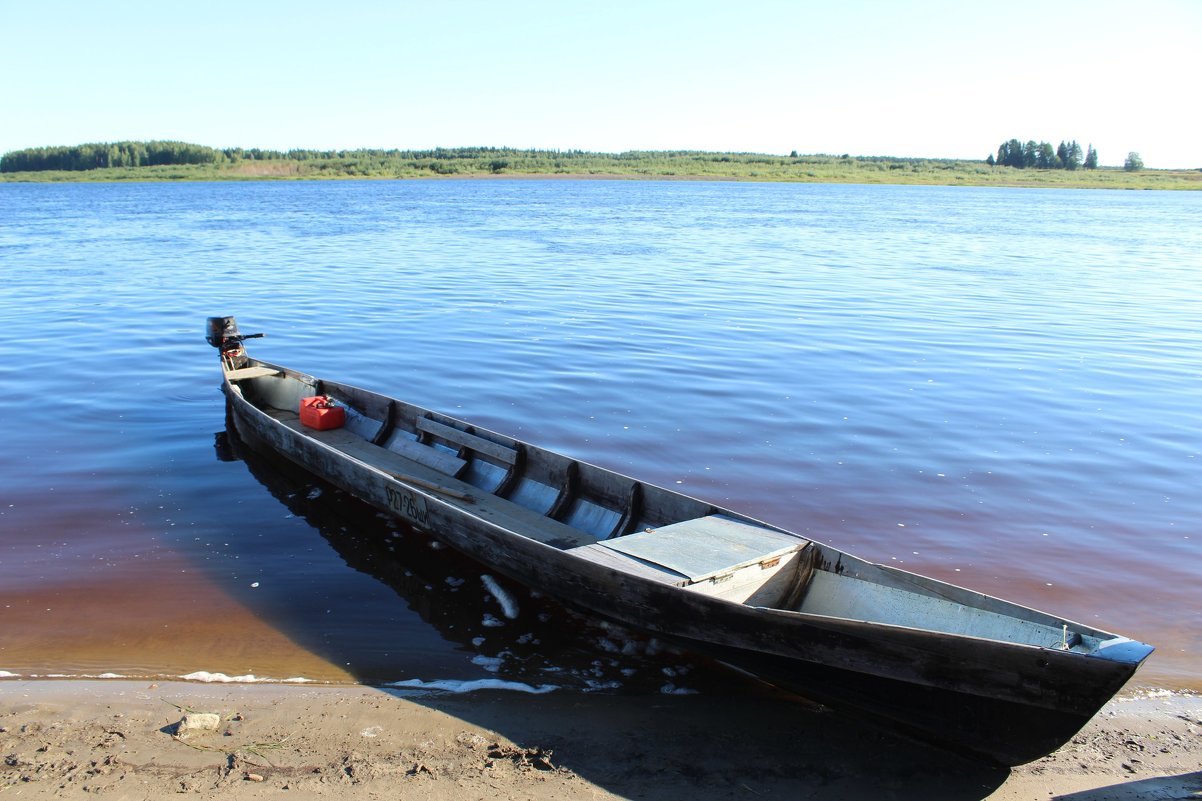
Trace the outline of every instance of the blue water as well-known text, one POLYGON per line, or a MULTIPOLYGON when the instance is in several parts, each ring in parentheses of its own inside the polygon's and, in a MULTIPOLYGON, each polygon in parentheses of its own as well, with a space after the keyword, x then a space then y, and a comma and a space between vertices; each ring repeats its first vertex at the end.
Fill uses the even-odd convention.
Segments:
POLYGON ((236 314, 244 331, 266 331, 251 354, 419 403, 754 515, 855 553, 1055 612, 1158 645, 1140 680, 1168 687, 1202 687, 1202 491, 1202 255, 1202 195, 1191 193, 679 182, 461 180, 414 182, 0 185, 0 370, 7 396, 0 477, 0 610, 18 622, 0 630, 0 671, 29 675, 100 673, 175 675, 196 670, 247 672, 266 660, 274 677, 303 673, 334 681, 540 674, 566 682, 624 682, 648 666, 611 655, 622 639, 603 630, 552 643, 565 613, 522 595, 523 619, 504 621, 473 566, 369 515, 332 491, 249 461, 219 461, 225 421, 215 353, 202 341, 205 316, 236 314), (258 658, 203 621, 206 608, 263 638, 258 658), (397 542, 380 554, 335 539, 397 542), (125 634, 140 625, 135 645, 105 647, 125 634), (195 650, 175 649, 182 629, 195 650))

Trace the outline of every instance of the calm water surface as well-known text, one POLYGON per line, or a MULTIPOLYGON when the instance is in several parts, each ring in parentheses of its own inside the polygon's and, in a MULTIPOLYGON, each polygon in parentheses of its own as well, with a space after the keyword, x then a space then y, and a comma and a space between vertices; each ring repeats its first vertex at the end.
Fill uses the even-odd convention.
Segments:
POLYGON ((1121 632, 1160 647, 1138 678, 1143 685, 1202 688, 1202 376, 1202 196, 1196 193, 588 181, 454 181, 117 185, 0 185, 0 370, 6 394, 0 476, 0 674, 177 676, 201 672, 339 681, 505 678, 566 687, 704 688, 703 667, 506 584, 521 612, 511 620, 481 580, 482 569, 416 532, 397 529, 331 488, 248 451, 227 433, 215 354, 202 340, 206 315, 237 314, 244 331, 267 331, 254 355, 414 401, 743 511, 853 552, 1121 632))

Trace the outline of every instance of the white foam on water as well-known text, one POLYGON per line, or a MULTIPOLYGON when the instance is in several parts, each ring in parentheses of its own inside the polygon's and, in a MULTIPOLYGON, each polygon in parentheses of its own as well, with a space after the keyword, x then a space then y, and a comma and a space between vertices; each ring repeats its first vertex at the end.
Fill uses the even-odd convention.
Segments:
POLYGON ((499 657, 491 657, 483 655, 477 655, 471 658, 472 663, 482 667, 489 672, 496 672, 500 670, 503 660, 499 657))
POLYGON ((1200 696, 1193 690, 1173 690, 1162 688, 1141 688, 1115 698, 1114 702, 1119 703, 1160 699, 1164 700, 1180 698, 1192 698, 1200 696))
POLYGON ((498 601, 506 618, 511 619, 515 619, 519 613, 519 608, 512 596, 501 587, 492 576, 485 574, 481 576, 481 580, 490 594, 498 601))
POLYGON ((483 679, 466 681, 452 680, 438 680, 426 682, 419 679, 413 679, 388 683, 384 686, 424 690, 434 690, 459 694, 483 690, 501 690, 540 694, 548 693, 558 689, 558 685, 544 685, 534 686, 518 682, 496 679, 483 679))
POLYGON ((660 688, 660 693, 667 695, 695 695, 699 694, 699 691, 692 689, 678 687, 671 683, 667 683, 660 688))
POLYGON ((282 679, 277 679, 269 677, 260 677, 250 674, 232 677, 220 672, 198 671, 177 677, 183 680, 210 683, 309 683, 315 681, 302 677, 294 677, 282 679))

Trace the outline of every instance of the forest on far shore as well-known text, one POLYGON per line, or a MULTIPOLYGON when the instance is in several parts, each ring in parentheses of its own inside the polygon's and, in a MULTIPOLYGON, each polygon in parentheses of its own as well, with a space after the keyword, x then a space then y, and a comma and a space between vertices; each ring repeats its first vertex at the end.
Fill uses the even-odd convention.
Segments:
MULTIPOLYGON (((1005 166, 1020 169, 1060 169, 1072 171, 1079 169, 1094 170, 1099 169, 1099 156, 1091 143, 1084 153, 1077 141, 1063 141, 1054 149, 1049 142, 1037 142, 1030 140, 1024 144, 1017 139, 1012 139, 1001 144, 996 155, 990 154, 986 161, 989 166, 1005 166)), ((1145 166, 1138 152, 1130 151, 1124 161, 1123 170, 1130 172, 1142 170, 1145 166)))

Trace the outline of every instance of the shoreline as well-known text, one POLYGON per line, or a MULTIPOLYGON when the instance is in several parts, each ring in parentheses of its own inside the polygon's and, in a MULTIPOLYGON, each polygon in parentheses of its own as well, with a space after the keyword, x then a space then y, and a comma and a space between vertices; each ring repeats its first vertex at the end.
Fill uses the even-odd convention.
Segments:
POLYGON ((193 169, 188 166, 98 169, 94 170, 0 173, 0 184, 112 184, 313 181, 459 181, 470 180, 505 181, 549 180, 554 181, 636 181, 809 184, 884 186, 993 187, 1015 189, 1072 189, 1146 191, 1202 191, 1202 170, 1145 170, 1134 174, 1112 169, 1067 174, 1061 170, 1036 171, 1005 168, 1009 173, 955 170, 908 173, 904 171, 814 171, 781 175, 751 172, 712 173, 675 171, 658 172, 547 172, 527 171, 434 173, 430 172, 375 173, 307 172, 291 165, 262 164, 248 169, 193 169))
POLYGON ((981 765, 771 692, 756 696, 631 696, 560 692, 539 695, 491 690, 459 695, 423 694, 364 686, 6 679, 0 682, 0 790, 22 798, 158 798, 178 791, 234 798, 369 797, 574 799, 689 798, 693 801, 739 798, 877 799, 883 794, 902 799, 1015 801, 1067 796, 1078 801, 1189 796, 1202 790, 1202 695, 1165 693, 1111 702, 1072 741, 1048 757, 1009 771, 981 765), (173 738, 171 731, 186 710, 220 715, 220 729, 173 738))

